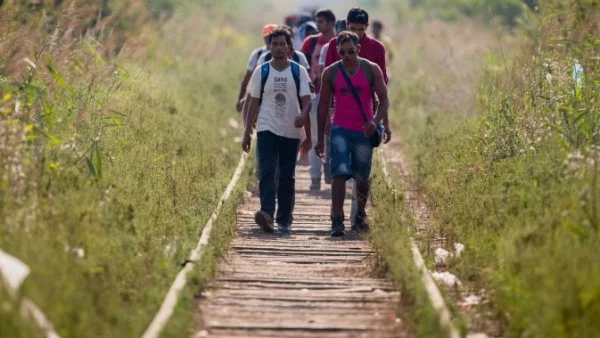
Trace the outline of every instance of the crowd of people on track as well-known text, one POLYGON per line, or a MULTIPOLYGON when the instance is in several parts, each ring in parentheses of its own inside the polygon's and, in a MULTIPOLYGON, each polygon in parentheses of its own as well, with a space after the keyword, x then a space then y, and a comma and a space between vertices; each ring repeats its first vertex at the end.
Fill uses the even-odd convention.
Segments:
POLYGON ((266 232, 278 231, 283 234, 291 234, 295 199, 295 173, 297 164, 306 161, 310 167, 311 191, 321 191, 321 181, 331 185, 331 236, 344 236, 346 231, 343 207, 347 186, 352 184, 353 200, 350 216, 351 230, 358 232, 369 231, 365 209, 370 190, 370 177, 374 147, 390 142, 392 134, 388 120, 387 63, 393 59, 393 47, 390 39, 383 34, 384 24, 377 20, 370 24, 368 12, 361 8, 351 8, 345 19, 337 20, 332 10, 325 9, 285 16, 284 25, 266 24, 262 31, 264 45, 251 52, 240 88, 235 108, 242 114, 245 127, 242 143, 243 151, 250 152, 253 132, 256 128, 256 151, 260 209, 255 214, 255 222, 266 232), (366 34, 370 25, 372 29, 373 37, 366 34))

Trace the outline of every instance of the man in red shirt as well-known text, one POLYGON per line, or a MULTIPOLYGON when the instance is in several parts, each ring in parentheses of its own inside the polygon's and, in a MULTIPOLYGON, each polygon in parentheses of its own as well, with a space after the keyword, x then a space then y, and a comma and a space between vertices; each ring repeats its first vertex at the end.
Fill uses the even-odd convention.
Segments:
MULTIPOLYGON (((309 36, 303 41, 301 50, 307 58, 310 66, 309 76, 315 87, 316 98, 312 100, 311 119, 312 143, 316 145, 317 139, 317 108, 319 97, 320 80, 321 74, 318 62, 321 50, 331 39, 335 37, 335 26, 336 18, 333 12, 328 9, 321 9, 315 13, 315 21, 320 34, 309 36)), ((321 185, 322 163, 321 158, 317 156, 314 150, 309 151, 309 158, 311 181, 310 190, 320 190, 321 185)))
MULTIPOLYGON (((347 19, 347 29, 357 34, 360 39, 360 50, 359 57, 364 58, 378 65, 383 73, 385 82, 388 82, 386 63, 386 51, 384 45, 380 42, 366 35, 367 28, 369 27, 369 17, 367 12, 361 8, 353 8, 348 12, 347 19)), ((325 67, 327 67, 341 59, 337 51, 337 38, 333 38, 329 43, 330 45, 326 56, 325 67)))

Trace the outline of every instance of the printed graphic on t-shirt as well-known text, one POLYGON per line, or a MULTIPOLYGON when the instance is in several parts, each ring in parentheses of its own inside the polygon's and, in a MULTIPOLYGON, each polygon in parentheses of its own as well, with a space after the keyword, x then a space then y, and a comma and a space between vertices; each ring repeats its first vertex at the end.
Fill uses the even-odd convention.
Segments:
POLYGON ((274 76, 274 86, 276 109, 276 116, 279 118, 283 118, 288 110, 287 103, 287 99, 285 93, 287 93, 287 89, 288 79, 287 77, 282 77, 274 76))

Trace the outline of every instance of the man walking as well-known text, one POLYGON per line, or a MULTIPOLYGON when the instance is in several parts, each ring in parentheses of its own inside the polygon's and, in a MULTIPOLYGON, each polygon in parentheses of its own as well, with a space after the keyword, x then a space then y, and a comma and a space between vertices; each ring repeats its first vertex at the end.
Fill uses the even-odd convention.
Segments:
MULTIPOLYGON (((320 53, 324 45, 328 43, 331 39, 335 37, 335 25, 336 19, 334 13, 328 9, 322 9, 316 12, 315 17, 316 24, 319 31, 317 35, 310 36, 305 39, 302 45, 301 51, 306 55, 310 66, 310 70, 309 74, 311 80, 315 86, 315 92, 316 96, 312 103, 311 116, 311 125, 312 143, 316 145, 317 139, 317 108, 319 96, 320 78, 322 69, 318 66, 320 53)), ((322 162, 321 158, 317 156, 313 149, 309 153, 309 160, 311 180, 310 190, 320 190, 321 186, 322 162)))
POLYGON ((389 103, 384 74, 378 65, 359 57, 361 51, 360 38, 356 33, 345 31, 338 36, 335 47, 342 60, 331 65, 324 70, 321 82, 321 94, 318 106, 318 140, 315 150, 319 156, 323 157, 324 147, 324 132, 332 97, 334 98, 334 109, 329 141, 331 153, 332 195, 332 236, 343 236, 345 232, 343 206, 346 182, 350 177, 355 179, 357 195, 357 211, 352 228, 356 231, 366 231, 365 216, 365 208, 370 187, 369 183, 374 145, 371 138, 378 132, 377 125, 382 121, 385 131, 382 136, 384 143, 390 142, 391 132, 389 128, 388 113, 389 103), (373 112, 374 93, 379 99, 378 112, 373 112))
POLYGON ((381 42, 384 46, 386 50, 387 56, 386 61, 388 63, 392 61, 394 56, 394 52, 395 48, 391 38, 383 33, 384 27, 383 22, 379 20, 375 20, 372 25, 372 30, 373 36, 376 40, 381 42))
MULTIPOLYGON (((369 15, 363 8, 353 8, 348 12, 346 21, 347 29, 357 34, 360 40, 361 47, 359 57, 366 59, 377 64, 383 72, 384 79, 386 84, 388 83, 386 52, 384 45, 380 42, 367 36, 366 32, 369 26, 369 15)), ((327 52, 325 65, 327 67, 341 59, 337 51, 337 39, 333 39, 329 43, 330 47, 327 52)), ((353 190, 352 195, 353 197, 351 215, 351 222, 353 226, 357 214, 357 196, 356 185, 353 185, 353 190)))
POLYGON ((289 60, 288 55, 292 41, 290 32, 282 28, 277 28, 270 33, 269 38, 272 60, 257 67, 250 80, 248 91, 251 97, 242 145, 243 151, 250 152, 253 123, 257 118, 257 155, 260 168, 259 172, 260 210, 255 213, 255 220, 264 232, 274 232, 273 221, 275 213, 275 202, 277 198, 277 209, 276 222, 281 233, 290 233, 295 197, 295 177, 296 157, 302 140, 302 150, 306 152, 311 148, 310 121, 310 104, 311 98, 310 82, 307 70, 299 64, 289 60), (278 182, 274 181, 277 167, 279 171, 278 182))

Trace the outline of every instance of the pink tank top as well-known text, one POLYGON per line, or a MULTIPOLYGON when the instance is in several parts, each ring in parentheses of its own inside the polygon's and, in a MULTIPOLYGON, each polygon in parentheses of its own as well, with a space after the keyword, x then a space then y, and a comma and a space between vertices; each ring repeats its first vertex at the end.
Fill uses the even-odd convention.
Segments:
MULTIPOLYGON (((341 71, 337 69, 337 74, 335 78, 334 103, 334 107, 333 124, 353 131, 362 131, 366 122, 360 109, 349 88, 348 87, 341 71)), ((357 72, 349 78, 357 90, 362 104, 368 118, 373 120, 373 95, 371 86, 366 75, 360 65, 357 72)))

